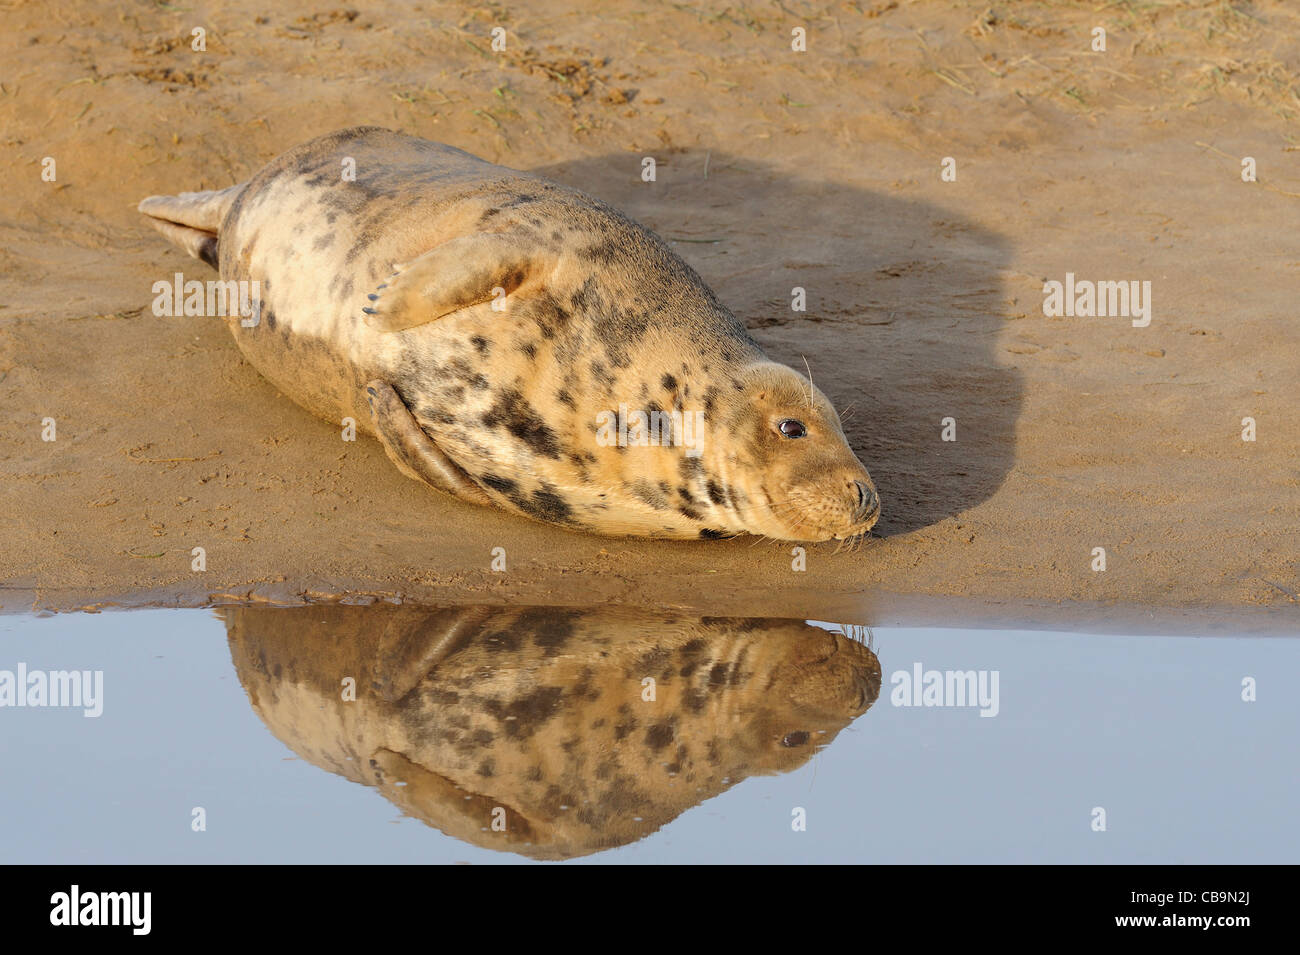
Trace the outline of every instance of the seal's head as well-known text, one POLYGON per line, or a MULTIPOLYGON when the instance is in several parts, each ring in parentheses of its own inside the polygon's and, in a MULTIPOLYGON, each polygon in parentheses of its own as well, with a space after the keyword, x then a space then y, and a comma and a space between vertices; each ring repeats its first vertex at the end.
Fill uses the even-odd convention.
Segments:
POLYGON ((879 518, 879 498, 868 471, 849 447, 837 413, 827 398, 806 378, 789 367, 761 359, 743 367, 713 420, 725 428, 725 439, 705 448, 704 457, 722 476, 730 491, 731 511, 739 530, 778 539, 805 541, 843 540, 867 533, 879 518))

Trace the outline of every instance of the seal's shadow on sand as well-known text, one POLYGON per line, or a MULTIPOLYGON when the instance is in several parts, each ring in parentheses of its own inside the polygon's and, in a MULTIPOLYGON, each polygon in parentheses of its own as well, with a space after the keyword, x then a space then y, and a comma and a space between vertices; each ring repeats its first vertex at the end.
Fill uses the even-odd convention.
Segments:
POLYGON ((773 358, 802 370, 806 358, 814 379, 841 412, 849 442, 873 475, 882 497, 882 519, 875 532, 887 536, 920 529, 980 504, 1000 487, 1013 461, 1015 424, 1022 401, 1020 372, 999 364, 997 350, 1005 299, 1000 277, 1010 254, 1006 239, 924 200, 899 198, 852 186, 795 177, 750 158, 691 151, 659 156, 655 183, 640 181, 641 154, 623 153, 555 164, 531 170, 608 201, 665 237, 746 324, 773 358), (791 310, 792 288, 806 289, 806 312, 791 310), (943 418, 955 418, 957 441, 942 441, 943 418))

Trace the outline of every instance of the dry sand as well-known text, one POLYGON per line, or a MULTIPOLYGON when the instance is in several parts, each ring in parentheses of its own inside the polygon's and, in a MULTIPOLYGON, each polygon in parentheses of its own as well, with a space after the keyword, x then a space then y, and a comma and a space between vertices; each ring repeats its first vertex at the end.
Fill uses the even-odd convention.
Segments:
POLYGON ((7 198, 0 216, 0 597, 3 611, 372 595, 454 601, 664 604, 721 613, 852 615, 944 597, 980 601, 1013 620, 1063 606, 1108 613, 1253 611, 1292 627, 1300 620, 1299 336, 1296 323, 1300 13, 1293 4, 919 2, 671 4, 667 3, 363 4, 348 7, 233 2, 117 9, 66 0, 5 4, 0 14, 0 160, 7 198), (243 361, 219 319, 154 317, 151 287, 157 279, 214 277, 147 228, 133 208, 140 197, 240 182, 285 148, 336 127, 384 124, 580 187, 621 207, 672 241, 777 359, 803 366, 846 414, 846 433, 878 483, 884 507, 876 538, 854 554, 812 545, 804 572, 791 571, 791 546, 757 541, 661 543, 587 537, 445 499, 401 476, 370 439, 351 444, 279 394, 243 361), (1043 281, 1079 279, 1151 281, 1153 319, 1045 317, 1043 281), (658 159, 658 182, 640 181, 642 156, 658 159), (807 312, 790 311, 791 287, 807 288, 807 312), (807 53, 791 51, 792 27, 808 29, 807 53), (1107 52, 1089 50, 1094 26, 1107 28, 1107 52), (495 546, 506 547, 507 573, 488 567, 495 546), (506 28, 506 52, 490 51, 492 27, 506 28), (190 571, 194 546, 206 548, 207 572, 190 571), (1244 156, 1256 159, 1258 182, 1241 181, 1244 156), (192 28, 205 27, 207 52, 191 50, 192 28), (956 419, 957 441, 941 441, 942 418, 956 419), (942 158, 956 159, 956 182, 941 181, 942 158), (1258 440, 1242 441, 1242 418, 1257 420, 1258 440), (43 418, 57 420, 57 441, 41 441, 43 418), (1093 548, 1106 548, 1106 572, 1092 570, 1093 548), (43 158, 55 158, 57 181, 42 181, 43 158))

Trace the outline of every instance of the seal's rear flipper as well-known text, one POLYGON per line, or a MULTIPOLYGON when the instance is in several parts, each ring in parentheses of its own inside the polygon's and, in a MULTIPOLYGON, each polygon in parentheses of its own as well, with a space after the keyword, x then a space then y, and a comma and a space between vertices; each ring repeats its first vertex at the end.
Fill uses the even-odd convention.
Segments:
POLYGON ((390 385, 380 380, 372 380, 366 387, 373 424, 387 455, 407 475, 468 502, 483 505, 491 504, 491 500, 483 490, 471 481, 467 474, 447 456, 420 427, 405 404, 390 385))
POLYGON ((182 248, 194 257, 203 261, 215 268, 219 267, 217 235, 163 220, 150 218, 150 224, 174 244, 182 248))
POLYGON ((211 265, 217 267, 218 236, 221 224, 231 205, 243 189, 244 183, 226 189, 182 194, 175 196, 152 196, 140 202, 138 210, 150 218, 151 224, 174 244, 211 265))

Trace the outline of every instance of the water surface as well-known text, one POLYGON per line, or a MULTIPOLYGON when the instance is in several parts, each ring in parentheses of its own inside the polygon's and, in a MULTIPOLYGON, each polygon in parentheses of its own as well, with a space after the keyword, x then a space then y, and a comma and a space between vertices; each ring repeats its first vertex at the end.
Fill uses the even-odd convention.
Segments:
POLYGON ((707 618, 638 609, 426 608, 379 606, 250 607, 0 618, 0 672, 102 671, 102 707, 0 707, 0 859, 7 862, 509 862, 568 859, 609 862, 1294 862, 1300 849, 1295 732, 1300 723, 1300 641, 1284 638, 1111 636, 988 630, 877 628, 760 618, 707 618))

